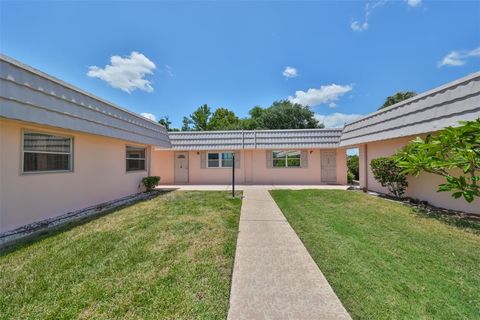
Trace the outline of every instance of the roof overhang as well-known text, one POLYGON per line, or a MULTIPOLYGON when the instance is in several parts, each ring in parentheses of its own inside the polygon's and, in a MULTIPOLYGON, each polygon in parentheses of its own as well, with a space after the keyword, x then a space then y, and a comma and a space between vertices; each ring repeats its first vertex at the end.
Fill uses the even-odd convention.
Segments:
POLYGON ((378 111, 347 124, 344 128, 339 146, 344 147, 354 146, 371 142, 423 134, 438 131, 448 126, 459 126, 459 121, 474 120, 480 117, 480 71, 465 77, 418 95, 414 97, 378 111))
POLYGON ((170 142, 166 129, 161 125, 106 101, 35 69, 3 55, 0 55, 0 117, 51 126, 130 141, 142 144, 147 144, 162 147, 170 147, 170 142))

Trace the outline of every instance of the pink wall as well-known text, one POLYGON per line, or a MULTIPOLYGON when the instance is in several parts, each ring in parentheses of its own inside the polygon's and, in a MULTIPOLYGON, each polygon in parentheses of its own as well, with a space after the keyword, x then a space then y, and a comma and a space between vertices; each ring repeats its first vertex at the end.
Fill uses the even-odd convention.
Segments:
MULTIPOLYGON (((240 168, 236 169, 236 182, 240 184, 320 184, 321 173, 320 158, 320 149, 308 149, 308 168, 267 168, 266 163, 266 150, 257 150, 244 150, 240 151, 240 168)), ((189 151, 189 184, 227 184, 231 182, 231 169, 227 168, 200 168, 200 152, 194 151, 189 151)), ((174 152, 167 150, 154 150, 152 174, 161 176, 161 184, 174 184, 174 152)), ((344 149, 337 149, 337 180, 339 184, 346 184, 347 180, 346 175, 346 154, 344 149)))
POLYGON ((160 179, 160 184, 174 184, 174 155, 173 151, 152 151, 152 175, 160 176, 161 180, 160 179))
MULTIPOLYGON (((409 186, 407 189, 406 195, 410 197, 426 201, 433 205, 444 208, 474 213, 480 213, 480 201, 477 200, 470 204, 461 199, 454 199, 449 192, 437 192, 438 185, 444 182, 444 178, 436 175, 426 173, 422 173, 417 177, 408 177, 409 186)), ((375 142, 360 146, 360 183, 361 187, 367 186, 369 190, 385 193, 389 192, 384 188, 374 179, 373 174, 369 166, 372 159, 391 155, 401 148, 411 140, 415 138, 415 136, 414 136, 375 142), (368 163, 368 170, 365 178, 365 164, 368 163), (365 163, 365 149, 366 148, 367 160, 365 163)))
POLYGON ((126 173, 125 154, 126 145, 137 145, 129 142, 99 136, 86 134, 7 120, 0 120, 0 172, 1 176, 0 203, 0 232, 10 230, 23 225, 119 198, 142 191, 141 178, 147 176, 147 171, 131 172, 126 173), (41 173, 21 174, 21 137, 22 129, 69 135, 74 137, 73 172, 59 173, 41 173))

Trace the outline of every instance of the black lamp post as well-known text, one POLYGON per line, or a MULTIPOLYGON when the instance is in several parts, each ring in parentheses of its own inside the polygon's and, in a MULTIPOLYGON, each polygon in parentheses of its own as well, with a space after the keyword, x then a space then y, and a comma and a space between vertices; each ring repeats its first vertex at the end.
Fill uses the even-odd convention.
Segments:
POLYGON ((235 197, 235 153, 233 153, 232 166, 232 197, 235 197))

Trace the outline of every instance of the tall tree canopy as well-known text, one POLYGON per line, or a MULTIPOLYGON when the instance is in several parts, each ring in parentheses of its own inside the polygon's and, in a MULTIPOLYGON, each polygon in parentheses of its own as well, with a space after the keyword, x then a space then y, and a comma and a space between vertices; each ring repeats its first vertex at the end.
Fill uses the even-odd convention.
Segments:
POLYGON ((196 109, 190 116, 191 124, 193 124, 193 130, 200 131, 204 131, 208 130, 208 126, 211 114, 211 110, 209 106, 205 104, 196 109))
POLYGON ((410 98, 416 95, 416 93, 412 91, 400 91, 388 97, 387 97, 384 103, 381 107, 378 108, 378 110, 385 108, 392 105, 410 98))
POLYGON ((163 125, 169 132, 171 128, 170 127, 172 123, 169 119, 169 118, 170 117, 166 116, 162 118, 157 122, 162 125, 163 125))
POLYGON ((325 126, 316 119, 313 111, 308 107, 293 103, 287 100, 275 101, 269 108, 263 108, 256 106, 251 109, 248 117, 241 119, 232 111, 226 108, 217 108, 213 113, 208 105, 205 104, 196 109, 190 116, 183 119, 182 131, 197 130, 195 131, 218 130, 227 130, 244 129, 248 130, 259 129, 295 129, 322 128, 325 126))
POLYGON ((240 119, 236 116, 234 112, 229 110, 225 108, 217 108, 212 115, 209 120, 208 125, 208 130, 228 130, 241 129, 240 119))
POLYGON ((308 107, 295 103, 293 103, 287 100, 279 100, 281 101, 276 101, 269 107, 260 111, 257 107, 251 110, 251 116, 256 119, 256 121, 259 127, 255 129, 297 129, 318 128, 322 128, 325 126, 319 122, 315 117, 314 112, 308 107))

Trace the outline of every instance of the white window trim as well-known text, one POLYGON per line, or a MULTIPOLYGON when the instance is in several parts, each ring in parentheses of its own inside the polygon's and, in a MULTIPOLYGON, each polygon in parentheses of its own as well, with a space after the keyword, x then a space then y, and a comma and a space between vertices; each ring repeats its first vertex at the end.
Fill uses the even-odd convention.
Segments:
POLYGON ((20 166, 20 174, 23 175, 42 174, 59 173, 63 173, 74 172, 74 138, 73 136, 55 132, 38 130, 22 129, 21 132, 21 152, 20 159, 21 157, 20 166), (24 148, 25 141, 24 141, 26 133, 41 134, 64 137, 70 139, 70 153, 62 152, 53 152, 31 151, 25 151, 24 148), (29 171, 25 171, 24 168, 25 153, 53 154, 64 154, 69 155, 69 170, 47 170, 29 171))
POLYGON ((144 151, 145 157, 141 158, 133 158, 125 157, 125 167, 126 173, 146 172, 147 170, 148 163, 147 162, 147 153, 148 151, 146 146, 130 145, 125 145, 125 153, 128 147, 136 148, 140 148, 144 149, 144 151), (127 160, 142 160, 145 162, 144 169, 132 170, 128 170, 127 164, 127 160))
MULTIPOLYGON (((298 150, 294 149, 292 150, 288 149, 290 150, 273 150, 272 153, 272 168, 276 169, 287 168, 302 168, 302 150, 298 150), (289 166, 288 163, 288 152, 299 152, 300 154, 300 158, 298 158, 300 161, 299 166, 289 166), (279 160, 282 158, 274 158, 273 153, 276 152, 285 152, 285 166, 280 167, 274 166, 274 164, 275 160, 279 160)), ((291 159, 295 159, 297 158, 293 158, 291 159)))
POLYGON ((233 167, 235 167, 235 163, 232 162, 232 166, 223 166, 222 163, 222 159, 221 154, 225 153, 229 153, 234 154, 234 152, 232 151, 221 151, 217 152, 207 152, 206 157, 206 168, 211 169, 230 169, 233 167), (219 166, 217 167, 210 167, 209 164, 209 157, 208 159, 209 154, 218 154, 219 156, 219 160, 218 158, 219 164, 219 166))

